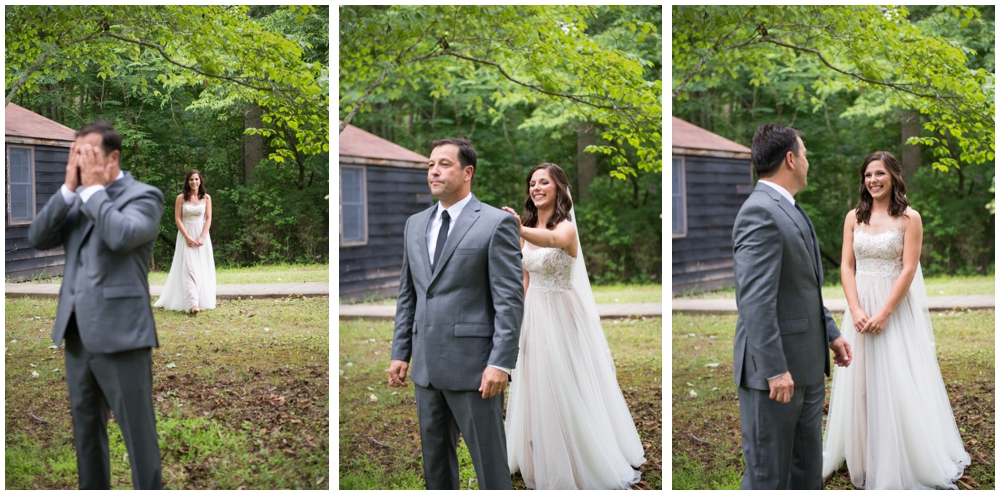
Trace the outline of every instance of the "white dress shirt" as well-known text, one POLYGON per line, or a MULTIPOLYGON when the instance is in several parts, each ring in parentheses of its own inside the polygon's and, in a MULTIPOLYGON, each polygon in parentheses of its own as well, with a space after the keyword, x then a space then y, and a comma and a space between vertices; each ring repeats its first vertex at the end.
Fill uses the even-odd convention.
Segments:
MULTIPOLYGON (((442 212, 447 211, 449 215, 450 219, 448 234, 450 236, 456 224, 457 219, 465 207, 471 200, 474 196, 471 192, 466 197, 447 208, 442 208, 440 201, 429 223, 425 239, 428 250, 429 260, 433 260, 436 249, 437 238, 442 224, 442 212)), ((488 365, 509 374, 511 370, 499 366, 488 365)))
MULTIPOLYGON (((97 192, 105 189, 105 185, 95 185, 89 186, 79 193, 80 198, 84 204, 97 192)), ((75 191, 71 191, 64 183, 61 187, 60 191, 64 200, 67 205, 72 205, 78 195, 75 191)), ((115 179, 115 181, 122 179, 124 176, 124 172, 120 170, 119 173, 115 179)))
POLYGON ((764 179, 759 179, 758 182, 765 184, 770 187, 774 189, 785 198, 789 200, 793 206, 797 203, 796 202, 790 192, 781 186, 775 183, 768 181, 764 179))
POLYGON ((428 225, 425 241, 428 248, 429 259, 433 261, 436 248, 436 240, 439 233, 442 222, 441 215, 443 211, 448 211, 450 217, 450 221, 448 233, 450 235, 454 228, 458 217, 461 213, 466 205, 472 200, 473 194, 469 193, 466 197, 447 208, 442 208, 440 201, 428 225))

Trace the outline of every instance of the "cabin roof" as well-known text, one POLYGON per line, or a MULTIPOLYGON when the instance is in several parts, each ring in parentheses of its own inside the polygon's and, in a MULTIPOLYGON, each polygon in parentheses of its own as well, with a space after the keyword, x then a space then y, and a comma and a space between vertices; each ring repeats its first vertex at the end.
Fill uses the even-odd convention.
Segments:
POLYGON ((695 149, 738 153, 750 153, 751 149, 685 121, 677 117, 672 117, 672 147, 677 148, 695 149))
POLYGON ((15 136, 20 137, 52 140, 75 141, 75 130, 10 102, 5 109, 5 136, 15 136))
POLYGON ((351 125, 347 125, 339 137, 339 155, 344 156, 368 159, 411 162, 423 165, 427 164, 428 158, 401 146, 351 125))

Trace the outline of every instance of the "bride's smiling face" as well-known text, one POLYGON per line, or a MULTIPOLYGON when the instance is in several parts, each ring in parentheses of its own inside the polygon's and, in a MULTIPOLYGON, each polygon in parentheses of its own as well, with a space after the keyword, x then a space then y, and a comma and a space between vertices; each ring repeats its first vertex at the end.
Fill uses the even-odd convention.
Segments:
POLYGON ((201 179, 199 174, 192 174, 188 180, 188 184, 192 192, 197 192, 201 183, 201 179))
POLYGON ((554 207, 557 199, 557 188, 548 171, 544 169, 539 169, 534 172, 529 183, 529 188, 528 193, 536 208, 540 210, 549 207, 554 207))
POLYGON ((865 171, 864 179, 866 188, 871 196, 876 200, 890 197, 892 190, 892 177, 884 164, 881 160, 876 160, 869 163, 865 171))

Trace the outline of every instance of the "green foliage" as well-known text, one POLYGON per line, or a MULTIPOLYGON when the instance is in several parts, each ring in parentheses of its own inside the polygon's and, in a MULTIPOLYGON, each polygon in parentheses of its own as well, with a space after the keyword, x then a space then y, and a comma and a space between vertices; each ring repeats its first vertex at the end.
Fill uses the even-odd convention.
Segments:
POLYGON ((673 9, 673 41, 674 98, 680 101, 689 97, 691 83, 700 83, 710 90, 735 77, 740 69, 748 71, 751 86, 769 88, 776 72, 810 72, 815 75, 808 87, 814 93, 806 98, 807 84, 801 84, 788 94, 794 101, 811 105, 815 111, 824 107, 827 97, 847 91, 861 94, 841 116, 881 117, 896 109, 915 109, 924 116, 924 129, 929 133, 911 139, 909 143, 933 147, 935 160, 933 166, 944 171, 962 164, 992 162, 995 156, 994 93, 995 78, 988 68, 968 66, 969 57, 976 51, 942 35, 965 29, 983 32, 990 21, 989 37, 993 37, 991 14, 988 19, 975 7, 943 7, 916 24, 905 7, 855 6, 786 6, 772 7, 678 6, 673 9))
POLYGON ((308 7, 287 7, 270 16, 267 23, 259 23, 249 16, 248 7, 202 6, 12 6, 6 9, 6 83, 8 103, 20 90, 35 94, 43 89, 40 82, 69 80, 73 73, 96 68, 96 77, 103 81, 114 81, 122 69, 132 64, 148 64, 155 60, 163 61, 155 71, 142 74, 130 81, 130 89, 159 99, 162 106, 167 104, 174 89, 195 85, 202 86, 202 98, 192 103, 192 109, 204 106, 218 108, 219 102, 257 102, 264 109, 263 120, 274 125, 253 131, 272 138, 273 158, 293 157, 296 152, 313 155, 328 151, 328 72, 324 61, 303 61, 304 51, 313 47, 300 36, 283 36, 276 27, 281 24, 311 23, 319 28, 328 20, 325 11, 308 7), (294 134, 294 142, 279 134, 275 127, 290 128, 294 134))
POLYGON ((657 173, 630 177, 625 181, 602 179, 595 181, 588 190, 593 200, 576 206, 580 231, 580 241, 583 246, 589 274, 595 284, 603 284, 620 281, 628 283, 660 283, 659 275, 662 271, 662 220, 662 174, 657 173))
POLYGON ((588 150, 610 156, 614 166, 610 173, 622 179, 639 171, 658 171, 662 169, 661 84, 658 70, 660 56, 648 57, 660 43, 658 23, 634 14, 635 10, 660 16, 659 8, 624 9, 609 15, 610 7, 530 6, 342 6, 340 12, 340 113, 346 125, 356 113, 373 111, 366 99, 382 96, 390 102, 404 97, 409 92, 427 88, 431 99, 445 99, 469 85, 487 85, 492 91, 461 101, 464 108, 489 117, 493 126, 502 120, 507 109, 526 103, 543 103, 565 123, 590 121, 601 124, 603 141, 588 150))
POLYGON ((166 203, 154 260, 161 268, 172 260, 176 231, 173 199, 180 193, 185 172, 194 167, 202 172, 213 203, 212 237, 219 265, 283 261, 324 261, 327 250, 329 166, 328 69, 328 7, 116 6, 12 6, 7 9, 6 83, 8 99, 74 129, 100 119, 109 120, 123 136, 122 166, 139 180, 157 186, 165 193, 166 203), (262 164, 244 163, 244 139, 257 133, 266 137, 262 164), (263 126, 247 128, 244 119, 248 104, 260 107, 263 126))
MULTIPOLYGON (((433 140, 451 136, 467 137, 477 146, 478 164, 472 190, 480 200, 497 207, 505 205, 521 211, 526 200, 526 175, 534 165, 544 162, 556 163, 568 173, 577 210, 592 209, 594 222, 618 222, 630 217, 636 224, 620 223, 615 235, 586 236, 587 229, 597 232, 598 228, 581 223, 589 269, 603 281, 650 280, 650 275, 660 274, 660 206, 660 173, 627 174, 624 180, 607 181, 623 162, 635 164, 643 160, 640 151, 627 143, 619 147, 615 140, 622 128, 594 120, 602 111, 516 84, 499 74, 497 67, 441 54, 442 46, 426 48, 436 55, 410 64, 400 64, 375 88, 350 123, 426 156, 433 140), (616 148, 610 155, 596 153, 596 172, 602 193, 585 200, 580 192, 578 162, 586 153, 578 151, 579 137, 583 129, 596 135, 595 147, 616 148), (654 246, 636 267, 610 266, 605 262, 628 263, 630 255, 623 254, 629 245, 654 246), (634 185, 639 184, 640 198, 632 200, 634 185)), ((420 23, 463 25, 462 33, 492 33, 478 37, 446 37, 449 48, 475 54, 503 36, 529 36, 528 27, 499 22, 515 14, 528 18, 526 26, 567 15, 588 14, 587 26, 571 35, 547 25, 543 31, 553 38, 541 48, 530 47, 513 54, 506 54, 518 46, 498 47, 489 53, 511 58, 549 56, 562 61, 555 51, 564 49, 570 37, 586 49, 587 57, 571 55, 569 65, 613 55, 643 62, 642 82, 659 96, 661 40, 655 35, 662 9, 657 6, 640 7, 544 8, 501 7, 423 8, 350 7, 341 8, 341 117, 347 116, 381 72, 364 54, 382 60, 407 47, 423 33, 437 32, 420 23)), ((559 73, 552 84, 580 85, 577 77, 564 74, 566 65, 534 63, 502 65, 509 75, 526 79, 559 73)), ((648 149, 661 149, 660 138, 649 135, 648 149)), ((661 112, 658 105, 646 107, 649 114, 661 112)), ((407 56, 413 57, 424 44, 417 44, 407 56)), ((622 88, 623 94, 640 90, 622 88)), ((580 67, 586 77, 592 70, 580 67)), ((440 28, 440 36, 450 29, 440 28)))
MULTIPOLYGON (((220 195, 238 207, 237 217, 242 221, 231 240, 221 247, 218 254, 225 259, 253 259, 268 263, 287 261, 302 263, 313 263, 326 259, 327 252, 329 216, 328 202, 324 199, 329 190, 324 187, 310 187, 299 189, 289 186, 295 182, 294 170, 274 164, 265 164, 256 171, 258 180, 250 184, 237 184, 220 191, 220 195)), ((328 184, 328 168, 323 157, 312 157, 310 161, 316 173, 312 180, 316 184, 324 186, 328 184)))
POLYGON ((926 273, 993 273, 995 218, 982 207, 994 197, 988 190, 994 175, 993 75, 993 6, 960 9, 961 17, 956 19, 954 9, 933 7, 889 10, 865 6, 835 7, 691 7, 674 7, 674 115, 749 147, 755 128, 764 123, 779 123, 802 129, 811 164, 808 187, 796 196, 816 226, 828 280, 838 280, 844 217, 857 204, 861 163, 870 152, 886 149, 901 159, 908 146, 919 145, 922 165, 915 171, 904 171, 911 206, 922 214, 924 225, 923 267, 926 273), (916 118, 923 128, 903 146, 903 124, 916 118), (698 19, 705 22, 697 29, 684 22, 698 19), (935 97, 922 97, 912 93, 934 93, 935 97), (830 65, 850 74, 836 72, 830 65))

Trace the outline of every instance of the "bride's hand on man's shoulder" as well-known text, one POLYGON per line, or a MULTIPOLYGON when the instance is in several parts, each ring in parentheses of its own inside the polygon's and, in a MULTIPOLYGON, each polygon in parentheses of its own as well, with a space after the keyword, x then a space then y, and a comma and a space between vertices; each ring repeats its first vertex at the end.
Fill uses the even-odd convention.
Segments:
POLYGON ((514 216, 517 221, 519 227, 520 229, 521 223, 521 219, 519 215, 516 211, 509 207, 505 206, 504 205, 501 209, 506 212, 514 216))

